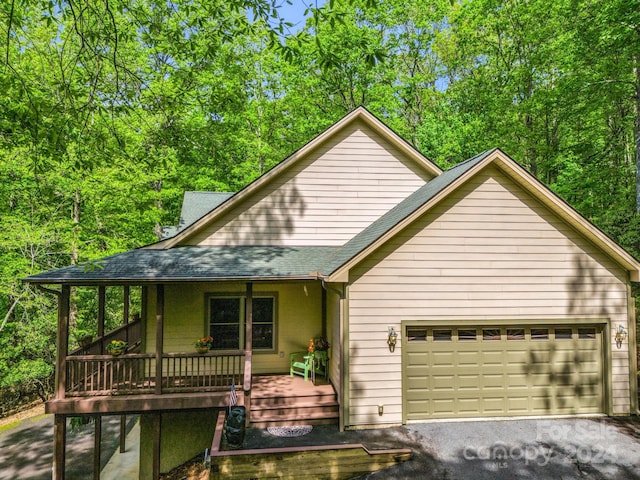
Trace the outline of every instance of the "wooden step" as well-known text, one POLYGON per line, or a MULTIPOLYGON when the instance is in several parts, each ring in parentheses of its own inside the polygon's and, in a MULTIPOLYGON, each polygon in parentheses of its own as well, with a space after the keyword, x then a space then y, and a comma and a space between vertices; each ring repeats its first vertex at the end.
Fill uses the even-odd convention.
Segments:
POLYGON ((325 403, 301 402, 297 404, 279 405, 270 405, 266 404, 256 407, 252 404, 251 411, 251 426, 293 425, 337 423, 339 416, 338 404, 334 401, 325 403))
POLYGON ((252 408, 261 409, 280 408, 284 408, 300 406, 314 406, 318 405, 322 406, 329 405, 337 405, 335 393, 330 395, 319 395, 299 397, 270 397, 256 398, 252 396, 251 401, 252 408))
POLYGON ((254 388, 252 388, 250 426, 262 428, 270 426, 321 424, 337 424, 339 419, 339 407, 333 387, 329 384, 315 385, 300 378, 271 376, 273 377, 255 377, 254 388))

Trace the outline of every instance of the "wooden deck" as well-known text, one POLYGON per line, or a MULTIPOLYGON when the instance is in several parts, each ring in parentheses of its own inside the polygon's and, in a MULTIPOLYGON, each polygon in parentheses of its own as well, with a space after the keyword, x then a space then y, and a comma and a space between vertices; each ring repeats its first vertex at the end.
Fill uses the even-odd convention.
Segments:
MULTIPOLYGON (((287 479, 309 478, 339 480, 345 480, 386 468, 411 459, 412 455, 411 449, 403 448, 372 450, 361 444, 324 445, 224 451, 222 447, 224 416, 219 414, 210 455, 211 464, 209 478, 213 480, 232 478, 237 480, 242 479, 268 478, 287 479)), ((299 385, 289 387, 295 391, 299 385)), ((302 386, 302 391, 308 389, 302 386)))
MULTIPOLYGON (((152 411, 215 408, 223 408, 228 407, 230 384, 213 386, 210 378, 194 376, 189 384, 183 384, 184 390, 176 391, 174 386, 180 383, 165 379, 164 384, 172 384, 170 388, 160 394, 154 394, 154 378, 149 379, 150 388, 141 389, 133 393, 126 381, 123 385, 124 393, 116 387, 109 390, 98 389, 90 395, 76 396, 50 400, 46 404, 46 413, 64 414, 68 415, 147 412, 152 411), (192 388, 198 384, 198 379, 206 383, 207 391, 192 388)), ((325 382, 317 385, 298 376, 285 375, 252 376, 250 412, 251 425, 257 427, 304 424, 337 424, 339 417, 339 411, 335 392, 331 384, 325 382)), ((235 377, 238 405, 244 405, 242 376, 235 377)), ((117 387, 120 382, 114 382, 112 386, 117 387)))

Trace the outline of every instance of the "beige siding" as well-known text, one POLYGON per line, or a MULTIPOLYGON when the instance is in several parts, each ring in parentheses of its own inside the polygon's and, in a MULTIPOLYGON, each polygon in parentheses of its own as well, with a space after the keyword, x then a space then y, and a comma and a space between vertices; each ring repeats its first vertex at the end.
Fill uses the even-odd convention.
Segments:
POLYGON ((321 147, 293 165, 245 202, 189 239, 185 243, 197 245, 341 245, 425 183, 431 176, 404 156, 379 135, 360 122, 356 122, 321 147))
MULTIPOLYGON (((262 353, 255 351, 253 357, 253 373, 283 373, 289 371, 289 353, 304 350, 308 344, 309 339, 320 336, 321 332, 321 287, 318 281, 304 283, 270 284, 254 284, 254 295, 258 295, 262 292, 276 292, 278 297, 277 312, 277 353, 262 353)), ((205 296, 210 293, 245 293, 245 284, 207 283, 165 285, 165 331, 164 352, 194 352, 194 341, 206 334, 207 326, 205 296)), ((155 288, 150 288, 146 337, 146 352, 155 352, 155 288)))
MULTIPOLYGON (((386 343, 388 325, 400 330, 401 320, 440 320, 454 324, 456 320, 477 320, 479 325, 496 319, 535 323, 553 323, 553 319, 609 319, 612 327, 627 324, 626 273, 522 190, 495 168, 491 167, 396 237, 351 271, 349 326, 350 352, 350 424, 401 423, 401 352, 389 353, 386 343), (385 416, 377 416, 377 404, 385 404, 385 416)), ((628 343, 618 350, 610 337, 612 355, 613 413, 629 413, 628 343)))

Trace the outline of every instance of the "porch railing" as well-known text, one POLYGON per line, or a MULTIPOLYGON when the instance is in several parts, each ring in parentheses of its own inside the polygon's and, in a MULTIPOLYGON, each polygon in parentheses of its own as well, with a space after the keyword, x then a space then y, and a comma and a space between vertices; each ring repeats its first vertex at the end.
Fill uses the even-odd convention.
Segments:
POLYGON ((101 355, 106 353, 106 347, 112 340, 117 339, 125 340, 129 345, 129 350, 136 349, 140 344, 142 332, 142 321, 138 319, 120 326, 106 333, 101 337, 98 338, 86 347, 81 347, 71 352, 70 355, 76 357, 90 355, 101 355))
MULTIPOLYGON (((132 395, 156 393, 156 354, 143 354, 135 353, 115 357, 108 355, 71 355, 66 358, 67 373, 66 396, 132 395)), ((161 393, 225 391, 233 382, 240 387, 243 382, 245 363, 245 351, 217 351, 204 354, 190 353, 166 353, 162 355, 161 393)))

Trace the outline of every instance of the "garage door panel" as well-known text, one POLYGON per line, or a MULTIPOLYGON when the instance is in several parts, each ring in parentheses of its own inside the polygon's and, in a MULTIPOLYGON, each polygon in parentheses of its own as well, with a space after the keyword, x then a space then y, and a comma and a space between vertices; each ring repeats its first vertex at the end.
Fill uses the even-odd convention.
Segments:
POLYGON ((528 388, 529 384, 528 377, 525 373, 519 373, 515 374, 511 374, 506 377, 506 386, 509 390, 520 388, 528 388))
POLYGON ((502 414, 505 410, 505 400, 503 396, 497 397, 487 396, 483 396, 481 404, 481 412, 484 414, 502 414))
POLYGON ((528 395, 521 396, 517 396, 510 392, 510 395, 507 399, 507 409, 510 413, 515 414, 526 414, 530 408, 529 403, 529 399, 528 395))
POLYGON ((483 374, 482 377, 481 384, 482 388, 486 390, 491 389, 496 389, 503 390, 505 386, 504 383, 504 375, 500 374, 483 374))
POLYGON ((433 413, 436 415, 450 415, 452 416, 456 413, 453 409, 454 402, 450 399, 435 399, 432 404, 433 406, 433 413))
POLYGON ((457 414, 469 415, 470 416, 479 414, 478 408, 479 404, 477 396, 472 398, 460 398, 458 401, 458 409, 457 414))
POLYGON ((472 340, 458 339, 456 328, 448 341, 435 341, 429 335, 427 341, 406 343, 404 392, 405 396, 405 418, 411 420, 434 418, 582 413, 598 413, 603 411, 603 368, 601 327, 589 327, 596 332, 595 338, 579 338, 578 327, 572 326, 562 327, 566 336, 567 329, 573 332, 569 339, 555 339, 554 328, 524 326, 511 329, 502 327, 500 334, 486 335, 496 340, 483 339, 481 327, 477 327, 478 337, 472 340))
POLYGON ((480 380, 481 378, 479 374, 461 374, 457 376, 457 384, 458 390, 470 390, 470 389, 475 391, 479 390, 480 380))
POLYGON ((467 366, 476 367, 478 363, 478 354, 477 350, 471 351, 458 351, 457 360, 457 366, 467 366))
POLYGON ((449 368, 454 362, 454 353, 450 351, 445 352, 433 352, 432 355, 431 364, 433 367, 440 366, 449 368))
POLYGON ((502 350, 497 350, 493 351, 483 351, 481 355, 481 361, 483 366, 493 367, 502 366, 504 363, 504 356, 502 350))
POLYGON ((433 390, 438 390, 443 391, 441 390, 454 391, 454 375, 433 375, 432 380, 433 390))

